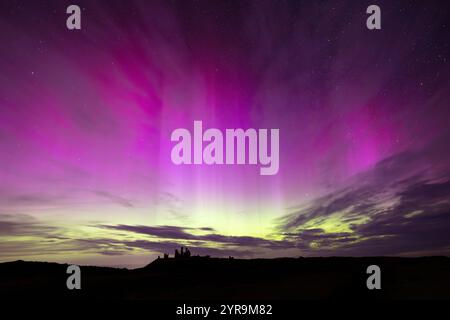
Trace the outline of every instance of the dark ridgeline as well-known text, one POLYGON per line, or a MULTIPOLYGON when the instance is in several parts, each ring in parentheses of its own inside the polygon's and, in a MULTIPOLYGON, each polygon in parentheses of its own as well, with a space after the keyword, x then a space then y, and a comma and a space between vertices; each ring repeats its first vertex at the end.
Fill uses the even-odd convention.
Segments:
POLYGON ((170 259, 168 253, 142 268, 132 270, 85 266, 81 268, 81 290, 71 290, 66 289, 67 272, 67 264, 16 261, 0 264, 0 298, 76 298, 85 299, 96 298, 171 300, 191 300, 195 299, 210 300, 232 299, 263 300, 283 300, 320 299, 327 298, 360 300, 369 299, 450 299, 450 257, 397 258, 393 257, 365 257, 361 258, 347 257, 305 258, 252 259, 216 258, 205 256, 191 255, 190 249, 182 248, 170 259), (381 267, 382 290, 368 290, 366 286, 366 268, 373 263, 381 267))

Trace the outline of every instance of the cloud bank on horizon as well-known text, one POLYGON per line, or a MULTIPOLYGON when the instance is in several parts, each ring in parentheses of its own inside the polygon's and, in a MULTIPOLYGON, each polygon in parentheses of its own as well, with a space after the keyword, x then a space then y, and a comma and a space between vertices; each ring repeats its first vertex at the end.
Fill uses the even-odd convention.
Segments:
POLYGON ((141 265, 156 256, 185 244, 195 254, 218 256, 256 257, 338 255, 448 255, 450 250, 450 173, 449 144, 450 96, 448 22, 450 6, 444 2, 434 4, 380 1, 384 26, 375 32, 365 29, 366 4, 342 1, 323 4, 304 1, 215 1, 131 1, 77 1, 82 9, 82 31, 68 31, 65 27, 65 1, 1 3, 0 9, 0 261, 27 259, 115 265, 141 265), (280 128, 279 172, 272 176, 261 176, 255 166, 177 166, 172 163, 170 134, 174 129, 189 127, 197 119, 209 128, 280 128))

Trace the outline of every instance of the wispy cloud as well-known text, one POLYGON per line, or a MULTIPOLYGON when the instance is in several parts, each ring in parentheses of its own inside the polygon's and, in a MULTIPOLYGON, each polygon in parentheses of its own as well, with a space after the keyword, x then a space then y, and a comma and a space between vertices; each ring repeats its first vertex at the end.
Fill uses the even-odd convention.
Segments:
MULTIPOLYGON (((404 152, 381 161, 371 169, 354 177, 340 187, 301 206, 290 208, 291 212, 277 221, 275 232, 267 237, 225 235, 210 226, 188 227, 169 225, 140 225, 99 223, 81 226, 91 228, 82 232, 22 214, 0 214, 0 233, 2 258, 41 254, 45 256, 68 253, 93 254, 112 257, 139 253, 152 255, 172 252, 181 246, 189 247, 192 253, 202 255, 247 257, 293 255, 350 255, 354 256, 381 255, 409 255, 450 254, 450 173, 444 164, 450 159, 450 152, 439 143, 423 150, 404 152), (433 157, 439 151, 440 158, 433 157)), ((107 193, 98 194, 125 207, 133 206, 127 199, 107 193)), ((21 201, 37 201, 32 197, 24 197, 21 201)))

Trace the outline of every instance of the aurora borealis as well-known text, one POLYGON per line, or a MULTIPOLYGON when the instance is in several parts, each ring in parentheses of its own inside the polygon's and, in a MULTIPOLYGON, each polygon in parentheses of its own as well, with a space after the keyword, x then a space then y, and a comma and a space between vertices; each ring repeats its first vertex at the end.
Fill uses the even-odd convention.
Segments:
POLYGON ((244 257, 314 256, 429 255, 450 254, 450 98, 449 37, 450 5, 444 1, 376 1, 382 11, 382 30, 366 29, 368 1, 28 1, 1 1, 0 12, 0 262, 21 259, 104 265, 140 266, 181 245, 187 245, 193 254, 244 257), (190 126, 199 119, 206 128, 280 128, 279 172, 275 175, 262 176, 254 166, 175 166, 171 160, 171 131, 190 126), (65 9, 73 2, 82 7, 82 30, 67 30, 65 9))

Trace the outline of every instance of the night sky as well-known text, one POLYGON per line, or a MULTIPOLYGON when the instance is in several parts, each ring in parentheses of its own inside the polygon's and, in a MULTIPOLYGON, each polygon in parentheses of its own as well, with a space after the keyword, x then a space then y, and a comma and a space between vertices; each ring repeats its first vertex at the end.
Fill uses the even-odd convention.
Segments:
POLYGON ((77 1, 6 1, 0 3, 0 262, 21 259, 132 267, 141 266, 165 252, 172 254, 175 247, 187 245, 193 254, 242 257, 395 255, 400 256, 450 255, 450 3, 446 1, 77 1), (174 165, 171 160, 171 132, 178 127, 192 129, 194 120, 202 120, 204 128, 280 128, 280 167, 277 175, 261 176, 257 165, 174 165), (366 29, 366 7, 372 3, 381 6, 382 30, 366 29), (77 3, 82 9, 81 30, 66 29, 66 7, 77 3))

